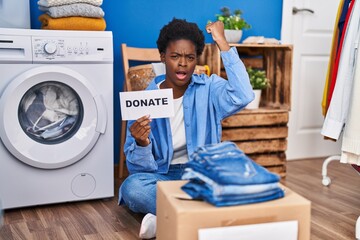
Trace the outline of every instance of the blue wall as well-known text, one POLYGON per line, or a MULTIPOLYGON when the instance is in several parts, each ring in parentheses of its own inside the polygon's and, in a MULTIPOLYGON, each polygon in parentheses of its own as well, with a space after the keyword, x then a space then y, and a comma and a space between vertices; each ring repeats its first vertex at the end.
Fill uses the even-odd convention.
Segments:
MULTIPOLYGON (((249 36, 262 36, 280 39, 282 11, 282 4, 283 0, 229 0, 216 1, 212 0, 184 0, 180 1, 162 0, 104 0, 102 7, 105 12, 105 17, 107 24, 107 30, 112 31, 114 38, 114 105, 115 157, 114 162, 118 163, 119 149, 120 116, 118 92, 122 90, 123 76, 120 47, 121 43, 126 43, 130 46, 147 47, 156 47, 156 41, 160 29, 174 17, 197 23, 199 27, 205 31, 204 28, 208 20, 214 20, 215 14, 219 13, 221 7, 226 6, 233 10, 240 9, 243 11, 243 16, 252 28, 243 32, 243 39, 249 36)), ((37 8, 37 1, 30 1, 31 13, 31 27, 34 29, 40 29, 40 23, 37 18, 42 13, 37 8)), ((210 36, 206 34, 206 42, 209 43, 213 41, 210 36)))

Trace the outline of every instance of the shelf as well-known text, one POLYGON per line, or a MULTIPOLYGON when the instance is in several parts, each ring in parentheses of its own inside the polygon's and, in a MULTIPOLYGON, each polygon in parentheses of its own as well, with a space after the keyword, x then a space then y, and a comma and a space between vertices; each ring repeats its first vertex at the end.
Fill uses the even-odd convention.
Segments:
POLYGON ((237 43, 239 44, 230 43, 232 44, 228 44, 232 47, 233 46, 237 47, 252 48, 283 48, 291 51, 293 47, 291 46, 293 45, 285 44, 243 44, 237 43))

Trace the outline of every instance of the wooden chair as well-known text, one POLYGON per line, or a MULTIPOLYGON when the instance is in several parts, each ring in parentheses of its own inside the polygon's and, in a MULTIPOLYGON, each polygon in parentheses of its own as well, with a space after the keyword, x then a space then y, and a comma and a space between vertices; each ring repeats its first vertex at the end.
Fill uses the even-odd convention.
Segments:
MULTIPOLYGON (((124 84, 123 91, 132 91, 141 90, 145 89, 148 83, 155 77, 155 73, 152 71, 152 67, 151 63, 161 62, 160 54, 157 48, 145 48, 129 47, 125 44, 121 45, 124 74, 124 84), (130 66, 130 61, 136 61, 137 65, 135 66, 130 66)), ((205 48, 204 52, 209 54, 201 56, 198 63, 202 65, 196 65, 195 72, 199 74, 204 73, 210 75, 211 72, 210 70, 212 66, 214 66, 212 59, 211 61, 213 55, 217 59, 219 52, 214 50, 214 45, 207 44, 205 48)), ((120 148, 119 176, 121 179, 127 175, 127 170, 125 166, 125 162, 124 145, 126 137, 126 129, 127 121, 122 121, 121 129, 120 148)))
MULTIPOLYGON (((130 61, 134 61, 146 63, 161 62, 159 50, 155 48, 143 48, 129 47, 125 44, 121 45, 123 65, 124 75, 124 84, 123 91, 128 91, 141 90, 139 89, 133 89, 130 79, 129 72, 130 65, 130 61)), ((120 179, 126 175, 124 146, 126 135, 126 127, 127 121, 122 121, 121 128, 120 151, 119 174, 120 179)))

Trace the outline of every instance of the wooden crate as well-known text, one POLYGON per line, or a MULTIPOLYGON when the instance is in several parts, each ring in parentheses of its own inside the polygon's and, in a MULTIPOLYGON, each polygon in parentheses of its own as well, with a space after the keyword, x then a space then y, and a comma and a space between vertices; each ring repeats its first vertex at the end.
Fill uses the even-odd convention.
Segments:
MULTIPOLYGON (((289 117, 289 112, 291 108, 291 87, 292 45, 271 45, 249 44, 230 44, 236 48, 240 57, 246 66, 265 70, 271 84, 271 88, 262 91, 261 101, 259 109, 249 110, 242 110, 241 112, 223 120, 222 124, 223 128, 222 141, 234 141, 244 152, 256 162, 273 172, 278 173, 281 177, 286 177, 286 156, 288 129, 287 125, 289 117)), ((218 49, 212 44, 207 44, 205 48, 204 54, 200 60, 209 65, 211 72, 226 78, 226 73, 223 67, 218 49)))
POLYGON ((256 162, 271 171, 277 173, 282 177, 286 177, 286 157, 285 153, 287 146, 288 127, 287 126, 289 114, 287 110, 265 108, 261 108, 256 110, 244 110, 228 118, 224 119, 222 124, 223 128, 222 137, 222 141, 231 141, 237 144, 240 149, 256 162))
MULTIPOLYGON (((230 46, 236 47, 237 50, 241 59, 244 63, 246 67, 250 67, 265 70, 267 77, 270 81, 271 86, 272 87, 262 91, 262 95, 260 105, 262 107, 268 107, 278 109, 282 109, 291 110, 291 90, 290 92, 291 85, 292 63, 292 45, 265 44, 230 44, 230 46)), ((199 64, 207 64, 210 68, 211 73, 217 74, 225 78, 227 78, 221 59, 219 49, 213 44, 206 44, 204 52, 199 61, 199 64)))

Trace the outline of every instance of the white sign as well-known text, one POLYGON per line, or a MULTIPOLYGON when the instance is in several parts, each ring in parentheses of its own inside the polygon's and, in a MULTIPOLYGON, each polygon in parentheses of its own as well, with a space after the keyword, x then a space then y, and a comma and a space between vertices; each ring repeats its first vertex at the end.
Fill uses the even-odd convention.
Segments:
POLYGON ((201 229, 199 229, 198 234, 198 239, 201 240, 257 240, 261 239, 272 240, 298 240, 298 222, 295 220, 293 221, 276 222, 256 224, 236 226, 224 227, 201 229))
POLYGON ((132 91, 130 92, 120 92, 120 101, 122 120, 135 120, 145 115, 150 115, 150 119, 159 118, 174 117, 174 109, 173 94, 172 89, 162 89, 160 90, 132 91))

